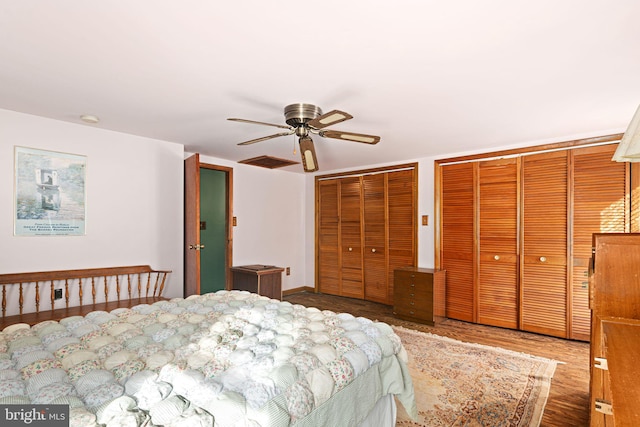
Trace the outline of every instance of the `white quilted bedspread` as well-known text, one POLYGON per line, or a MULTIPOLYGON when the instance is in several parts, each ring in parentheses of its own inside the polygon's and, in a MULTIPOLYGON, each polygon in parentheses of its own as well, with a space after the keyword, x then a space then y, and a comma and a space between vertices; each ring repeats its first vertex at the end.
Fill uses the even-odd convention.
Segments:
MULTIPOLYGON (((376 379, 368 400, 374 403, 381 394, 395 393, 410 413, 414 412, 413 388, 406 367, 406 353, 399 338, 387 324, 359 317, 295 305, 240 291, 220 291, 215 293, 106 312, 100 311, 56 321, 47 321, 30 327, 26 324, 10 325, 0 335, 0 403, 69 404, 71 426, 213 426, 270 426, 315 423, 330 412, 330 398, 343 390, 346 394, 356 378, 367 376, 376 379)), ((352 418, 345 425, 360 421, 352 418)))

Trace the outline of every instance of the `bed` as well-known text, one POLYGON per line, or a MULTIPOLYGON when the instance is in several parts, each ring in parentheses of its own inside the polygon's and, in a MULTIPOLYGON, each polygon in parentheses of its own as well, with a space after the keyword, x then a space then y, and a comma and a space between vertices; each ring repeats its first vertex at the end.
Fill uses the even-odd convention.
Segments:
POLYGON ((244 291, 221 291, 203 295, 125 304, 112 310, 97 309, 57 319, 39 320, 36 324, 16 323, 5 326, 0 335, 0 404, 27 404, 68 405, 71 426, 121 425, 204 426, 389 426, 395 424, 396 398, 411 416, 417 415, 411 378, 408 372, 406 351, 389 325, 349 314, 332 312, 271 299, 244 291))

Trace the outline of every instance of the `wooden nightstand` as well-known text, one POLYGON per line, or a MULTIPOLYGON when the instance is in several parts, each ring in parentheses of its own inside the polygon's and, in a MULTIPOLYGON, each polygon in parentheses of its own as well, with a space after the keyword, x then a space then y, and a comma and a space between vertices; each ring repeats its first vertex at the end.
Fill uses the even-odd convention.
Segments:
POLYGON ((256 293, 270 298, 282 300, 281 285, 281 274, 284 270, 284 268, 266 265, 247 265, 243 266, 232 267, 231 271, 233 275, 232 282, 232 289, 237 290, 243 290, 256 293))

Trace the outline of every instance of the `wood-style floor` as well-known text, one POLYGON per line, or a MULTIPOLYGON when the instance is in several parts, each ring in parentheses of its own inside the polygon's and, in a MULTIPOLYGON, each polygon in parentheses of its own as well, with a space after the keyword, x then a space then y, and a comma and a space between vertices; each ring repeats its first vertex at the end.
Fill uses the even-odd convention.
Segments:
POLYGON ((540 425, 544 427, 573 427, 588 426, 589 374, 589 344, 523 332, 475 324, 448 319, 433 327, 394 318, 391 306, 355 299, 305 292, 301 292, 286 296, 283 299, 292 303, 339 312, 347 312, 392 324, 449 337, 463 341, 495 346, 548 358, 563 362, 557 366, 542 421, 540 425))

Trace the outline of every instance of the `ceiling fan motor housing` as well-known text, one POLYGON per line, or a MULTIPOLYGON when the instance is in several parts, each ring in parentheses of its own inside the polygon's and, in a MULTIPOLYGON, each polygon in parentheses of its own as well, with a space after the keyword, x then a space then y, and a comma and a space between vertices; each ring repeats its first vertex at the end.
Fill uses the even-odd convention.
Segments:
POLYGON ((286 123, 293 127, 304 125, 309 121, 314 119, 322 115, 322 110, 315 105, 303 103, 298 103, 289 105, 284 108, 286 123))

